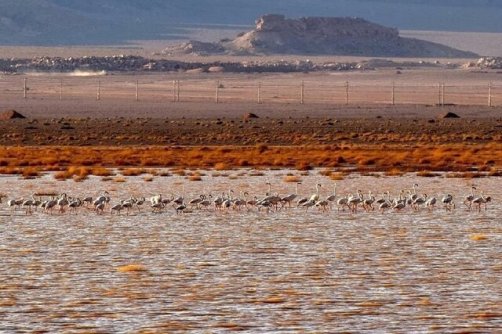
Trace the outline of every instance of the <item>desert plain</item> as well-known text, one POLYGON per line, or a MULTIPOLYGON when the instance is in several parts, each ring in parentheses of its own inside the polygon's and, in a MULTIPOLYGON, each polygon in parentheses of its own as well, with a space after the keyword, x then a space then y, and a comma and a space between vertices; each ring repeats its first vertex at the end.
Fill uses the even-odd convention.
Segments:
POLYGON ((143 167, 243 167, 326 168, 353 171, 417 172, 452 171, 464 176, 478 176, 482 173, 498 174, 502 161, 502 89, 499 72, 457 68, 401 67, 339 72, 241 74, 237 73, 108 73, 104 75, 75 76, 56 74, 3 75, 0 85, 0 109, 17 111, 27 118, 0 121, 1 167, 3 173, 32 175, 45 170, 58 170, 83 166, 108 168, 132 166, 143 167), (29 91, 23 96, 23 79, 28 81, 29 91), (460 118, 444 118, 449 113, 455 113, 460 118), (181 93, 175 85, 181 81, 181 93))
MULTIPOLYGON (((156 167, 203 168, 266 167, 307 169, 318 167, 334 171, 381 171, 396 174, 412 171, 426 176, 436 171, 450 171, 454 176, 470 177, 498 174, 502 163, 502 81, 500 71, 461 67, 466 63, 477 59, 429 59, 387 58, 399 66, 381 66, 367 70, 301 73, 205 73, 200 71, 155 73, 81 73, 77 75, 56 73, 31 73, 0 76, 0 111, 15 110, 27 118, 0 121, 0 172, 31 176, 49 170, 91 173, 117 167, 156 167), (450 111, 461 118, 443 118, 450 111), (23 86, 25 82, 28 89, 24 97, 23 86)), ((316 63, 365 61, 366 57, 292 56, 170 56, 159 53, 166 44, 159 41, 137 41, 129 45, 82 47, 0 47, 3 58, 110 56, 119 54, 197 62, 248 62, 311 61, 316 63)), ((404 36, 438 42, 483 54, 497 54, 501 51, 493 41, 500 37, 496 34, 405 31, 404 36)), ((216 30, 194 29, 191 38, 205 41, 234 36, 237 30, 216 30)))

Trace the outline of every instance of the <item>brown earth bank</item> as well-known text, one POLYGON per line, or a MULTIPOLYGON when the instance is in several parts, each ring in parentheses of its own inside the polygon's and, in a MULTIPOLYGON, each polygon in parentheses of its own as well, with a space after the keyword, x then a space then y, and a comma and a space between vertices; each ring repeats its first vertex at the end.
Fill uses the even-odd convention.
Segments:
POLYGON ((421 119, 415 118, 343 118, 339 119, 327 117, 319 118, 241 118, 189 119, 115 118, 101 119, 20 119, 0 121, 0 145, 11 146, 144 146, 174 145, 189 146, 252 146, 261 144, 279 146, 324 145, 335 145, 340 144, 363 145, 397 144, 405 145, 424 144, 438 145, 445 144, 469 144, 502 143, 502 118, 467 119, 463 118, 448 119, 436 118, 421 119))
POLYGON ((212 117, 198 117, 195 109, 187 110, 184 118, 135 118, 130 114, 106 118, 76 118, 71 112, 63 113, 60 118, 26 118, 0 121, 0 173, 20 173, 30 176, 44 170, 65 170, 72 168, 77 173, 98 173, 93 168, 136 167, 228 168, 241 167, 272 167, 306 169, 317 167, 362 171, 384 171, 393 173, 407 171, 430 171, 483 172, 497 176, 502 165, 502 115, 498 108, 487 108, 486 113, 480 111, 481 107, 372 107, 370 117, 367 108, 352 106, 351 113, 341 108, 330 114, 323 109, 313 109, 307 116, 299 110, 290 112, 287 117, 279 110, 288 106, 280 106, 271 113, 256 111, 257 118, 246 118, 247 112, 239 111, 240 117, 227 117, 217 113, 212 117), (456 112, 461 118, 449 119, 441 118, 447 112, 456 112), (410 108, 416 111, 410 114, 410 108))
POLYGON ((160 145, 213 146, 221 145, 252 146, 261 144, 281 146, 306 145, 366 144, 371 145, 394 143, 413 145, 417 143, 433 145, 459 143, 467 145, 502 142, 502 107, 463 106, 387 105, 323 105, 275 104, 261 105, 241 103, 234 104, 172 103, 164 106, 157 104, 152 105, 143 103, 129 104, 129 109, 119 103, 102 105, 99 109, 90 104, 86 106, 79 103, 62 104, 28 101, 11 107, 5 114, 20 113, 26 119, 6 119, 0 121, 0 145, 43 146, 134 146, 139 145, 156 146, 160 145), (443 118, 448 113, 457 115, 461 118, 443 118), (248 118, 252 114, 257 118, 248 118))

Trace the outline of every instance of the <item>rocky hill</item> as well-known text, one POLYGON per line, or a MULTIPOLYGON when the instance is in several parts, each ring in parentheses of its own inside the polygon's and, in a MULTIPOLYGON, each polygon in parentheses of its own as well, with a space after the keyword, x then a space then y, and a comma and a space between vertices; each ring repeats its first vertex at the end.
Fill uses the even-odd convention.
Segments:
POLYGON ((458 50, 440 44, 414 39, 400 37, 397 29, 385 27, 359 18, 335 17, 308 17, 296 19, 290 19, 282 15, 271 14, 260 17, 257 21, 255 29, 246 33, 242 33, 232 40, 224 40, 217 43, 202 43, 194 41, 165 49, 164 54, 189 53, 202 55, 224 53, 241 55, 254 54, 285 54, 308 55, 340 55, 382 57, 429 57, 452 58, 469 58, 478 57, 475 53, 458 50))

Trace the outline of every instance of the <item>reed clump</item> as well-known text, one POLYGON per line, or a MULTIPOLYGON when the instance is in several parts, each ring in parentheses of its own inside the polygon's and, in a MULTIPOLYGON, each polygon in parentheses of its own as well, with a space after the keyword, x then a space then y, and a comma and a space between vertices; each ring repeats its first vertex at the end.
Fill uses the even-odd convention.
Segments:
POLYGON ((229 165, 227 163, 221 162, 219 162, 214 165, 214 169, 218 171, 230 170, 231 169, 229 165))
POLYGON ((488 239, 488 237, 484 234, 472 234, 474 235, 470 235, 470 239, 474 241, 483 241, 488 239))
POLYGON ((124 169, 123 169, 119 172, 124 176, 139 176, 143 174, 147 174, 149 172, 144 168, 126 168, 124 169))
POLYGON ((138 264, 129 264, 127 265, 119 266, 117 269, 117 271, 121 273, 140 272, 146 272, 147 270, 147 269, 144 265, 138 264))
POLYGON ((283 181, 285 182, 294 183, 301 182, 301 178, 299 176, 291 174, 287 174, 289 175, 284 176, 283 181))
POLYGON ((83 167, 71 166, 73 167, 69 167, 65 170, 57 172, 54 174, 54 178, 58 180, 63 181, 69 179, 73 179, 76 181, 82 181, 86 179, 88 177, 89 173, 89 169, 87 167, 83 167))
POLYGON ((193 172, 195 173, 191 173, 191 175, 188 175, 187 178, 189 181, 202 181, 202 174, 198 172, 193 172))
POLYGON ((467 172, 473 167, 495 174, 502 168, 502 143, 495 142, 466 145, 457 143, 436 145, 416 143, 412 146, 396 143, 376 144, 348 142, 342 145, 334 152, 330 146, 274 146, 260 145, 256 146, 194 147, 78 147, 64 146, 0 148, 1 163, 0 173, 19 174, 26 168, 38 168, 45 171, 58 171, 60 179, 67 179, 79 174, 66 171, 73 166, 80 166, 87 169, 87 175, 105 176, 107 172, 103 168, 122 168, 121 174, 125 176, 135 176, 143 174, 153 168, 171 166, 175 168, 213 168, 217 171, 230 170, 235 167, 270 168, 295 168, 299 170, 309 170, 313 168, 322 168, 327 169, 336 168, 343 164, 344 168, 353 168, 365 172, 384 172, 396 169, 418 172, 423 170, 453 172, 467 172))
POLYGON ((28 168, 23 168, 22 171, 22 177, 25 179, 31 179, 36 178, 40 176, 40 171, 38 168, 30 167, 28 168))
POLYGON ((90 169, 90 174, 96 176, 106 177, 113 176, 114 174, 110 169, 103 167, 99 166, 95 166, 90 169))

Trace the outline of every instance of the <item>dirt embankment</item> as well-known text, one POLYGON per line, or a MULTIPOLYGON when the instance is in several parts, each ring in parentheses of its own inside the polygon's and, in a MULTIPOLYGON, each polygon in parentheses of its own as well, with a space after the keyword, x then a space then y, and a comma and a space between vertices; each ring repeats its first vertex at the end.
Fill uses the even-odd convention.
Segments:
POLYGON ((247 119, 243 118, 185 119, 122 118, 88 119, 19 119, 0 122, 0 145, 45 146, 50 145, 73 146, 173 145, 190 146, 250 146, 262 144, 280 146, 325 145, 347 144, 362 145, 391 144, 411 145, 418 144, 480 144, 492 142, 502 142, 502 119, 453 119, 431 118, 426 119, 402 118, 346 118, 338 119, 329 117, 317 118, 267 118, 247 119))

